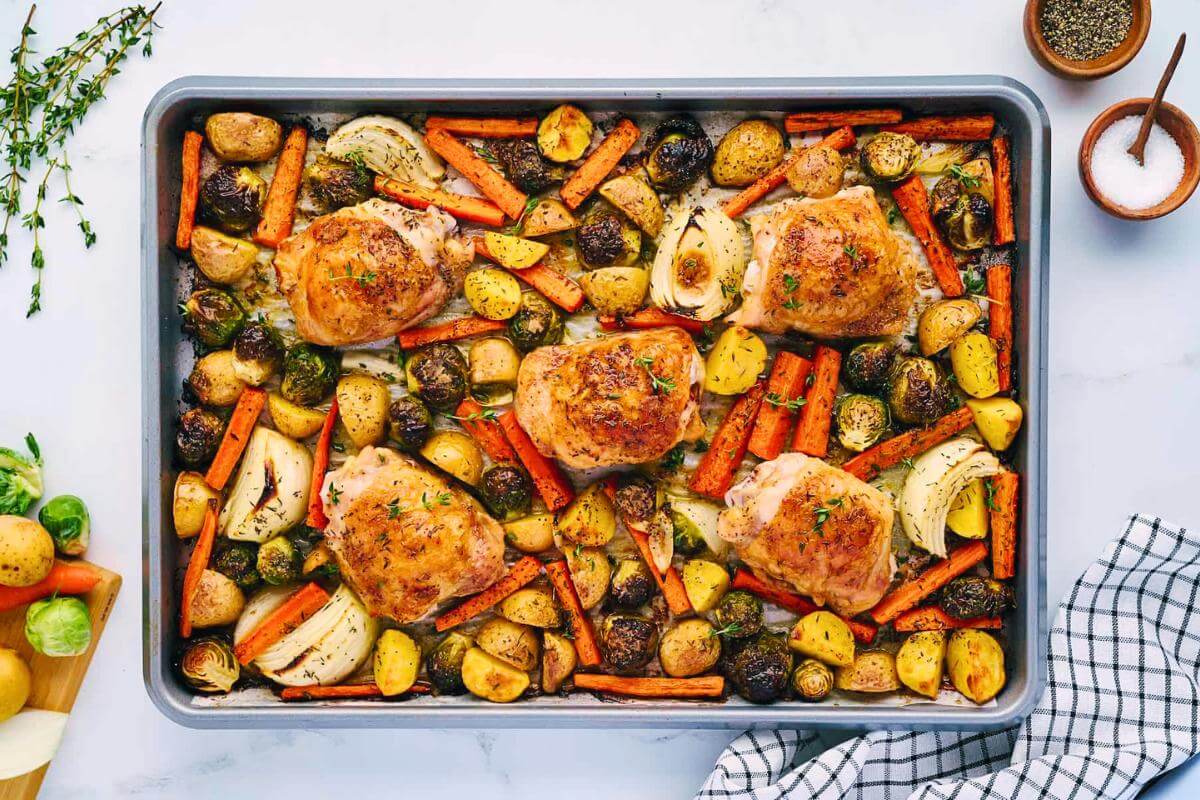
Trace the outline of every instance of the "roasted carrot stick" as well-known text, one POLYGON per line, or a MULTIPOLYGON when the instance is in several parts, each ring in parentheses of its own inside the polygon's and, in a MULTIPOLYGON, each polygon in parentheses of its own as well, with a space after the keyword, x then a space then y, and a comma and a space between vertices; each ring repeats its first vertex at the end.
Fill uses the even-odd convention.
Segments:
POLYGON ((864 480, 869 480, 881 471, 927 450, 973 424, 974 420, 969 408, 964 406, 938 419, 930 427, 911 430, 882 442, 841 464, 842 469, 864 480))
POLYGON ((992 508, 989 515, 992 533, 993 567, 993 576, 998 579, 1011 579, 1015 574, 1018 518, 1017 513, 1019 491, 1019 477, 1016 472, 1004 471, 990 479, 992 490, 992 508))
MULTIPOLYGON (((809 598, 782 590, 768 584, 747 570, 736 569, 730 588, 747 591, 763 599, 801 616, 811 613, 821 608, 809 598)), ((877 627, 868 623, 860 622, 850 618, 841 617, 851 630, 856 640, 866 644, 872 643, 877 633, 877 627)))
POLYGON ((306 525, 317 530, 324 530, 329 521, 324 511, 321 493, 329 463, 333 432, 339 413, 338 401, 335 396, 321 428, 315 448, 306 519, 306 525))
POLYGON ((641 131, 631 120, 623 118, 617 124, 605 137, 574 173, 567 178, 560 189, 560 195, 566 205, 572 210, 577 209, 590 194, 594 191, 638 140, 641 131))
POLYGON ((602 661, 602 657, 591 622, 582 606, 565 560, 558 560, 544 564, 545 572, 555 590, 566 616, 580 664, 587 666, 598 666, 602 661))
POLYGON ((1012 167, 1009 138, 1004 135, 991 139, 994 192, 994 234, 993 243, 998 246, 1009 244, 1015 241, 1015 232, 1012 190, 1012 167))
POLYGON ((652 699, 711 698, 720 698, 724 691, 724 678, 718 675, 689 678, 669 678, 627 677, 596 673, 576 673, 574 677, 574 687, 578 689, 652 699))
MULTIPOLYGON (((787 173, 798 154, 805 148, 799 148, 763 177, 722 203, 722 210, 731 218, 736 218, 745 212, 748 208, 785 182, 787 173)), ((851 128, 841 127, 829 134, 818 143, 839 150, 845 150, 854 146, 857 140, 851 128)))
POLYGON ((181 595, 180 618, 180 635, 185 638, 190 637, 192 632, 192 607, 202 576, 208 565, 214 545, 219 515, 217 499, 208 500, 203 525, 185 571, 181 595))
POLYGON ((184 135, 182 150, 182 184, 180 200, 180 208, 176 234, 176 248, 184 251, 190 248, 191 236, 195 226, 195 220, 200 186, 199 181, 203 135, 188 130, 184 135))
POLYGON ((763 404, 759 411, 748 446, 748 451, 764 460, 773 460, 783 451, 793 422, 797 415, 796 407, 803 407, 806 382, 811 370, 812 364, 809 360, 786 351, 780 351, 776 356, 768 382, 763 404))
POLYGON ((481 592, 468 599, 453 609, 435 618, 435 629, 440 632, 450 629, 471 619, 495 605, 536 578, 541 572, 543 562, 532 556, 525 556, 512 565, 506 575, 481 592))
POLYGON ((892 188, 892 195, 899 209, 923 248, 935 277, 944 294, 948 297, 960 297, 965 290, 954 255, 936 227, 930 213, 930 201, 928 193, 919 175, 914 175, 892 188))
POLYGON ((455 417, 459 423, 476 441, 494 462, 517 462, 517 456, 507 440, 497 421, 497 414, 493 410, 490 414, 479 403, 468 397, 461 401, 455 412, 455 417))
POLYGON ((80 563, 56 560, 47 576, 39 582, 29 586, 17 587, 0 586, 0 613, 54 595, 80 595, 91 591, 99 581, 100 573, 90 566, 80 563))
POLYGON ((766 391, 765 383, 761 380, 734 402, 721 423, 690 482, 690 488, 698 494, 721 500, 732 483, 734 475, 745 454, 756 418, 761 408, 766 391))
POLYGON ((903 117, 901 109, 867 109, 801 112, 789 114, 785 117, 784 126, 787 133, 794 134, 825 130, 848 126, 880 125, 900 122, 903 117))
POLYGON ((436 189, 429 189, 397 180, 376 176, 374 183, 375 192, 390 198, 407 206, 418 209, 425 209, 431 206, 436 206, 448 214, 458 219, 496 227, 503 225, 505 218, 503 210, 488 200, 457 194, 436 189))
POLYGON ((537 264, 527 268, 510 270, 516 277, 536 290, 552 302, 570 313, 577 311, 584 305, 585 296, 579 284, 567 275, 543 264, 537 264))
POLYGON ((271 248, 278 248, 281 242, 291 234, 295 215, 295 206, 304 168, 308 137, 306 129, 302 126, 296 126, 289 132, 279 156, 264 206, 261 219, 253 238, 255 242, 271 248))
POLYGON ((426 131, 440 129, 452 134, 460 136, 480 138, 518 138, 534 136, 537 132, 538 122, 537 117, 515 118, 482 118, 431 116, 425 122, 426 131))
POLYGON ((989 299, 988 310, 988 322, 989 334, 996 344, 997 350, 998 380, 1000 392, 1009 391, 1012 387, 1013 309, 1012 300, 1012 268, 1005 264, 997 264, 988 268, 986 275, 987 294, 989 299))
POLYGON ((523 213, 529 197, 513 185, 488 163, 465 144, 445 130, 436 128, 427 131, 424 138, 428 145, 499 207, 513 220, 519 219, 523 213))
POLYGON ((966 619, 959 619, 951 616, 938 605, 915 608, 898 615, 893 622, 893 629, 898 632, 949 630, 970 628, 989 629, 1000 629, 1002 625, 1001 617, 978 617, 966 619))
POLYGON ((836 399, 841 360, 840 351, 818 344, 814 351, 811 384, 805 397, 805 403, 800 410, 799 417, 792 443, 792 449, 805 454, 822 458, 827 455, 834 403, 836 399))
POLYGON ((429 344, 453 341, 489 333, 495 333, 506 329, 507 325, 504 321, 492 320, 477 316, 470 316, 457 319, 435 325, 413 328, 401 332, 396 336, 400 348, 406 350, 412 349, 429 344))
POLYGON ((278 607, 265 617, 239 642, 235 644, 234 651, 239 663, 247 665, 264 652, 272 645, 294 630, 329 602, 330 596, 318 583, 310 582, 290 596, 278 607))
POLYGON ((991 137, 995 124, 994 116, 990 114, 967 115, 928 116, 883 126, 881 130, 905 134, 918 141, 983 141, 991 137))
POLYGON ((648 534, 641 530, 627 525, 627 529, 663 595, 671 614, 675 616, 680 616, 691 612, 692 608, 681 577, 674 566, 669 566, 665 574, 660 574, 656 565, 650 548, 648 534))
POLYGON ((973 541, 956 549, 945 559, 939 560, 920 574, 903 582, 883 598, 868 614, 880 625, 891 621, 905 611, 913 607, 934 592, 985 559, 988 553, 987 544, 981 541, 973 541))
POLYGON ((509 410, 501 414, 498 421, 515 453, 530 475, 541 497, 550 511, 557 511, 571 502, 575 495, 574 490, 569 480, 554 461, 543 456, 537 449, 528 435, 521 427, 513 411, 509 410))
POLYGON ((693 335, 701 335, 706 327, 704 322, 664 311, 656 307, 649 306, 631 314, 620 316, 603 315, 598 317, 599 326, 605 331, 636 330, 673 326, 681 327, 693 335))
POLYGON ((257 423, 266 401, 267 394, 264 390, 254 387, 246 387, 240 396, 224 433, 222 441, 205 477, 206 483, 212 488, 219 491, 223 489, 239 460, 257 423))
MULTIPOLYGON (((382 690, 374 683, 362 683, 358 684, 344 684, 332 686, 285 687, 280 694, 280 698, 285 702, 344 698, 345 699, 383 697, 382 690)), ((431 693, 431 688, 427 683, 417 682, 409 690, 398 697, 402 698, 414 695, 422 695, 431 693)))

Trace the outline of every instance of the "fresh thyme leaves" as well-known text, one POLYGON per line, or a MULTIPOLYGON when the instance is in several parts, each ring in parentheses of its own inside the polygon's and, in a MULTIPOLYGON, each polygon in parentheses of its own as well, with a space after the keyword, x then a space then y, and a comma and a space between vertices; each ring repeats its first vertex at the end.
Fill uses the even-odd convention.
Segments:
POLYGON ((421 503, 425 510, 433 510, 435 505, 448 506, 451 500, 451 494, 448 492, 441 492, 429 498, 424 491, 421 496, 421 503))
POLYGON ((812 530, 818 534, 823 536, 823 527, 830 517, 834 508, 841 507, 844 501, 844 497, 836 497, 826 500, 824 505, 818 506, 814 508, 815 523, 812 530))
POLYGON ((898 209, 894 206, 888 209, 887 216, 887 222, 889 226, 894 224, 898 217, 898 209))
POLYGON ((634 360, 635 365, 643 367, 650 378, 653 392, 657 394, 667 394, 675 390, 675 381, 669 378, 663 378, 657 375, 653 371, 653 359, 647 356, 639 357, 634 360))
POLYGON ((366 164, 364 155, 361 149, 355 148, 348 153, 342 158, 354 167, 357 176, 361 181, 371 177, 372 173, 366 164))
POLYGON ((986 293, 986 279, 979 271, 972 269, 968 269, 963 271, 963 279, 966 292, 971 295, 980 295, 986 293))
POLYGON ((911 470, 915 467, 911 457, 906 457, 901 460, 900 464, 910 470, 911 470))
POLYGON ((395 519, 407 511, 407 509, 400 505, 400 501, 398 497, 387 504, 387 514, 389 519, 395 519))
POLYGON ((661 463, 663 469, 667 471, 674 472, 681 468, 684 462, 685 455, 683 442, 675 446, 666 454, 661 463))
POLYGON ((961 165, 955 164, 951 164, 949 168, 950 174, 959 180, 963 187, 969 189, 978 188, 981 184, 980 178, 965 171, 961 165))
POLYGON ((26 435, 24 440, 27 448, 34 458, 35 462, 39 465, 43 465, 42 457, 39 444, 33 434, 29 431, 26 435))
POLYGON ((473 412, 465 416, 455 415, 446 415, 451 419, 468 422, 477 420, 492 421, 498 420, 498 412, 494 409, 488 408, 478 412, 473 412))
POLYGON ((857 261, 859 254, 859 252, 856 246, 852 245, 845 245, 843 248, 843 253, 852 261, 857 261))
POLYGON ((330 282, 336 282, 346 280, 353 280, 361 286, 366 286, 376 281, 377 275, 374 271, 368 270, 359 274, 354 273, 351 265, 345 266, 345 274, 340 276, 335 274, 332 268, 329 269, 328 276, 330 282))
POLYGON ((741 624, 737 622, 732 622, 722 627, 711 630, 708 635, 711 637, 731 636, 740 632, 742 628, 741 624))
POLYGON ((335 506, 339 504, 342 491, 332 484, 330 484, 329 491, 329 499, 331 504, 335 506))
POLYGON ((766 402, 771 405, 785 408, 789 411, 796 412, 806 403, 806 399, 802 397, 798 397, 790 400, 785 400, 782 396, 775 392, 769 392, 765 398, 766 402))
POLYGON ((795 277, 789 274, 785 274, 783 277, 783 282, 785 289, 789 294, 795 292, 799 284, 795 277))
POLYGON ((520 215, 513 225, 504 230, 508 235, 517 236, 523 231, 525 217, 538 205, 538 199, 531 197, 527 201, 525 206, 520 215))
POLYGON ((995 498, 995 487, 991 480, 984 480, 985 494, 985 503, 988 509, 994 511, 998 511, 998 507, 995 498))

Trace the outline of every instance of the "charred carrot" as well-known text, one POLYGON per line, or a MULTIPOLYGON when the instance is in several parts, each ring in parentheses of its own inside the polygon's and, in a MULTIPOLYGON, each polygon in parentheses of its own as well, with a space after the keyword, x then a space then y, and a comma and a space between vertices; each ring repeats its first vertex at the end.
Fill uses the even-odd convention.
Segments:
POLYGON ((883 126, 880 130, 905 134, 918 141, 982 141, 990 138, 995 126, 994 116, 990 114, 956 115, 923 117, 883 126))
POLYGON ((812 365, 809 360, 786 351, 780 351, 776 356, 768 382, 763 404, 759 411, 748 446, 749 452, 764 460, 771 460, 777 457, 783 450, 798 408, 805 404, 804 391, 812 365))
POLYGON ((428 145, 509 216, 514 221, 522 216, 528 200, 527 195, 514 186, 486 161, 478 155, 468 146, 444 129, 427 130, 424 138, 428 145))
POLYGON ((259 224, 253 237, 254 241, 268 247, 277 248, 284 239, 291 235, 295 214, 296 201, 301 182, 305 161, 308 137, 306 129, 302 126, 296 126, 289 133, 278 158, 259 224))
POLYGON ((528 268, 510 270, 516 277, 536 290, 549 300, 570 313, 577 311, 584 305, 585 295, 577 282, 559 271, 541 264, 537 264, 528 268))
POLYGON ((440 129, 454 135, 479 138, 521 138, 533 136, 537 133, 538 121, 537 117, 515 118, 482 118, 430 116, 425 121, 426 131, 440 129))
POLYGON ((648 534, 641 530, 627 525, 627 529, 657 584, 672 615, 680 616, 691 612, 692 608, 681 577, 674 566, 669 566, 664 574, 660 574, 656 565, 650 548, 648 534))
POLYGON ((805 396, 805 402, 801 409, 792 443, 792 449, 805 454, 822 458, 827 455, 830 430, 841 362, 841 352, 822 345, 817 345, 814 351, 811 383, 805 396))
POLYGON ((234 652, 240 664, 247 665, 264 652, 272 645, 294 630, 329 602, 330 596, 318 583, 310 582, 290 596, 281 605, 266 616, 239 642, 235 644, 234 652))
POLYGON ((638 140, 641 130, 630 120, 623 117, 585 160, 577 170, 565 180, 560 190, 560 195, 566 205, 572 210, 577 209, 590 194, 594 191, 638 140))
POLYGON ((1015 571, 1017 536, 1017 511, 1019 491, 1019 477, 1016 472, 1004 471, 990 479, 992 491, 992 507, 989 513, 992 533, 993 577, 1000 579, 1009 579, 1015 576, 1015 571))
POLYGON ((324 509, 321 493, 329 463, 333 432, 339 413, 338 401, 335 395, 324 421, 315 448, 306 519, 306 525, 317 530, 324 530, 329 521, 324 509))
POLYGON ((208 501, 203 524, 185 571, 181 595, 180 616, 180 635, 185 638, 190 637, 192 632, 192 607, 202 576, 208 565, 214 545, 219 515, 217 501, 213 499, 208 501))
POLYGON ((690 482, 690 488, 698 494, 721 500, 732 483, 734 475, 745 454, 756 418, 761 408, 766 391, 765 383, 761 380, 734 402, 721 423, 690 482))
POLYGON ((247 387, 240 395, 223 437, 222 441, 205 477, 206 483, 212 488, 219 491, 223 489, 239 460, 257 423, 266 401, 267 394, 264 390, 254 387, 247 387))
POLYGON ((863 480, 869 480, 881 471, 902 462, 906 458, 914 457, 972 425, 974 420, 970 409, 964 406, 938 419, 930 427, 911 430, 882 442, 852 458, 841 465, 842 469, 863 480))
MULTIPOLYGON (((745 212, 749 207, 786 182, 786 176, 795 159, 804 148, 799 148, 764 176, 734 196, 723 202, 721 207, 725 214, 731 218, 736 218, 745 212)), ((845 150, 854 146, 857 141, 851 127, 841 127, 829 134, 818 143, 839 150, 845 150)))
POLYGON ((937 562, 918 575, 903 582, 883 598, 869 613, 877 624, 887 624, 903 612, 915 606, 931 594, 985 559, 988 553, 987 544, 981 541, 973 541, 954 550, 948 557, 937 562))
POLYGON ((1001 618, 984 616, 965 619, 954 618, 937 605, 915 608, 897 616, 892 623, 894 631, 904 632, 948 630, 972 628, 985 629, 999 629, 1003 626, 1001 618))
POLYGON ((539 494, 550 511, 557 511, 571 502, 575 494, 572 485, 553 460, 547 458, 540 453, 527 434, 521 427, 513 411, 509 410, 500 415, 499 423, 518 458, 529 473, 539 494))
MULTIPOLYGON (((376 683, 361 683, 330 686, 285 687, 280 694, 281 699, 286 702, 331 699, 345 699, 383 697, 383 693, 376 683)), ((431 690, 430 685, 418 681, 407 691, 398 697, 429 694, 431 690)))
POLYGON ((986 284, 989 301, 988 308, 988 323, 989 335, 995 342, 997 349, 998 381, 1000 392, 1009 391, 1012 387, 1013 309, 1012 300, 1012 268, 1005 264, 997 264, 988 268, 986 275, 986 284))
POLYGON ((473 596, 456 607, 435 619, 435 627, 438 632, 448 630, 477 616, 535 579, 541 572, 542 562, 533 556, 525 556, 513 564, 506 575, 481 592, 473 596))
POLYGON ((994 231, 993 244, 999 246, 1012 243, 1015 239, 1014 213, 1012 191, 1012 167, 1009 138, 1004 135, 991 139, 994 191, 994 231))
POLYGON ((545 573, 553 586, 566 615, 568 626, 571 632, 580 664, 587 666, 598 666, 602 661, 602 657, 591 622, 582 606, 565 560, 558 560, 544 564, 545 573))
POLYGON ((494 462, 516 462, 517 457, 499 425, 496 412, 487 410, 472 398, 467 397, 462 400, 455 410, 455 418, 463 428, 467 431, 494 462))
POLYGON ((185 250, 190 249, 191 238, 195 225, 195 219, 200 186, 199 181, 203 135, 188 130, 184 135, 182 150, 182 184, 180 200, 180 208, 176 234, 176 249, 185 250))
POLYGON ((597 673, 575 673, 574 685, 576 689, 652 699, 718 698, 724 694, 724 678, 718 675, 687 678, 626 677, 597 673))
POLYGON ((477 316, 471 316, 457 319, 435 325, 408 329, 399 333, 397 339, 400 348, 404 350, 412 349, 429 344, 453 341, 489 333, 495 333, 506 329, 507 325, 504 321, 492 320, 477 316))
POLYGON ((893 199, 921 245, 936 279, 946 297, 960 297, 965 291, 955 258, 933 221, 930 211, 930 201, 928 193, 919 175, 913 175, 892 189, 893 199))
POLYGON ((80 563, 56 560, 47 576, 39 582, 29 586, 19 587, 0 586, 0 613, 54 595, 80 595, 91 591, 100 580, 100 573, 90 566, 80 563))
POLYGON ((706 327, 704 322, 687 317, 666 312, 656 307, 651 306, 639 310, 631 314, 619 316, 604 315, 597 318, 600 326, 604 331, 637 330, 673 326, 681 327, 693 335, 701 335, 706 327))
POLYGON ((832 129, 847 126, 881 125, 900 122, 903 117, 901 109, 866 109, 800 112, 789 114, 785 117, 784 126, 787 133, 796 134, 832 129))
POLYGON ((429 189, 397 180, 376 176, 374 183, 375 192, 410 207, 423 210, 433 205, 459 220, 479 223, 497 228, 504 224, 505 218, 503 210, 491 202, 480 198, 457 194, 436 189, 429 189))
MULTIPOLYGON (((736 569, 732 580, 731 588, 747 591, 782 608, 801 616, 820 610, 819 606, 809 598, 779 589, 765 582, 747 570, 736 569)), ((877 633, 877 627, 868 623, 861 622, 845 617, 841 617, 851 630, 856 640, 868 645, 873 641, 877 633)))

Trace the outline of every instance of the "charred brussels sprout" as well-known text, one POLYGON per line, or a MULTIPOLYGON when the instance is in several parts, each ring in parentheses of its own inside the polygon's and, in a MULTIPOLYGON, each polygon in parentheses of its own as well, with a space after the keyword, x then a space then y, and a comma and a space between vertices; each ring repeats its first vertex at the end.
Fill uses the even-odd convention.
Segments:
POLYGON ((505 173, 513 184, 526 193, 535 194, 547 189, 562 177, 561 170, 553 167, 541 155, 536 145, 532 141, 521 139, 507 139, 494 142, 490 147, 491 152, 500 163, 505 173))
POLYGON ((648 154, 645 167, 653 186, 661 191, 672 193, 680 192, 696 181, 708 168, 714 158, 714 148, 703 129, 695 119, 689 116, 679 116, 664 121, 656 127, 646 146, 648 154))
POLYGON ((806 659, 796 667, 792 675, 791 682, 792 688, 797 697, 803 700, 811 702, 818 702, 826 698, 832 690, 834 683, 834 676, 832 670, 824 664, 814 659, 806 659))
POLYGON ((407 389, 435 410, 444 411, 455 408, 465 396, 468 388, 468 365, 462 353, 452 345, 443 343, 426 346, 410 355, 406 363, 407 389))
POLYGON ((781 635, 763 632, 736 650, 726 663, 725 671, 740 696, 753 703, 770 703, 782 697, 786 690, 791 676, 792 656, 785 638, 781 635))
POLYGON ((585 264, 590 267, 597 267, 613 265, 625 250, 626 244, 622 232, 621 222, 615 214, 605 213, 594 216, 579 228, 576 238, 580 255, 585 264))
POLYGON ((257 386, 265 382, 281 367, 284 357, 284 346, 281 338, 274 328, 263 322, 249 322, 236 337, 232 348, 234 353, 233 370, 246 383, 257 386))
POLYGON ((945 176, 938 181, 931 194, 932 213, 935 220, 944 232, 951 245, 960 250, 978 250, 991 243, 993 220, 993 207, 982 194, 967 191, 961 179, 954 176, 945 176))
POLYGON ((952 401, 952 393, 948 382, 940 368, 932 360, 911 356, 898 360, 892 370, 888 394, 888 404, 893 418, 908 425, 919 425, 931 423, 947 411, 952 401))
POLYGON ((763 606, 759 599, 746 591, 737 590, 726 593, 713 613, 720 634, 731 639, 745 639, 755 636, 763 629, 763 606))
POLYGON ((843 397, 838 401, 834 417, 839 442, 846 448, 855 452, 862 452, 882 439, 890 425, 890 417, 887 405, 877 397, 860 394, 851 394, 843 397))
POLYGON ((898 352, 897 346, 887 342, 868 342, 855 346, 846 357, 844 371, 846 382, 853 388, 862 392, 878 392, 885 389, 898 352))
POLYGON ((691 556, 699 554, 705 551, 707 547, 707 543, 697 523, 684 514, 672 509, 670 516, 673 530, 674 552, 684 556, 691 556))
POLYGON ((652 480, 640 475, 622 475, 614 499, 615 505, 622 518, 638 522, 648 522, 658 509, 660 504, 659 488, 652 480))
POLYGON ((601 626, 601 644, 607 663, 617 672, 627 672, 636 670, 646 665, 654 656, 657 648, 659 632, 657 624, 650 619, 632 614, 615 614, 607 616, 601 626))
POLYGON ((564 327, 561 315, 550 303, 534 291, 523 294, 520 310, 508 321, 508 331, 509 337, 520 351, 529 352, 540 347, 559 343, 562 339, 564 327))
POLYGON ((304 172, 304 185, 309 196, 322 213, 329 213, 341 208, 364 202, 373 195, 373 175, 364 165, 354 164, 331 158, 321 154, 304 172))
POLYGON ((231 165, 224 165, 215 170, 201 188, 200 199, 204 219, 227 232, 238 233, 247 231, 259 221, 267 190, 267 183, 250 168, 231 165))
POLYGON ((208 288, 195 291, 181 307, 185 329, 207 348, 224 347, 239 334, 246 322, 246 315, 241 306, 231 294, 221 289, 208 288))
POLYGON ((1012 587, 993 579, 977 576, 954 578, 942 591, 941 605, 948 614, 960 619, 968 619, 981 616, 999 616, 1013 606, 1015 599, 1012 587))
POLYGON ((280 391, 285 400, 301 405, 310 406, 318 404, 334 390, 340 373, 340 365, 336 355, 332 351, 305 343, 294 345, 284 357, 283 374, 280 391))
POLYGON ((468 637, 453 631, 436 647, 426 663, 426 669, 429 679, 439 694, 458 695, 467 692, 462 677, 462 665, 465 654, 472 646, 472 642, 468 637))
POLYGON ((418 451, 426 442, 433 431, 433 419, 428 409, 422 401, 413 395, 406 395, 391 402, 389 409, 389 438, 406 451, 418 451))
POLYGON ((501 521, 507 521, 527 515, 532 507, 533 485, 529 474, 521 467, 514 464, 497 464, 485 470, 480 481, 480 489, 486 505, 494 517, 501 521))
POLYGON ((213 568, 227 577, 244 590, 252 589, 262 580, 257 568, 258 546, 252 542, 238 541, 221 538, 214 557, 213 568))
POLYGON ((631 558, 618 561, 611 580, 610 596, 614 604, 624 609, 634 609, 642 606, 653 596, 655 588, 653 577, 643 561, 631 558))
POLYGON ((180 661, 180 671, 186 683, 192 688, 205 693, 229 693, 240 676, 240 666, 230 645, 219 637, 202 637, 187 644, 180 661))
POLYGON ((300 575, 302 558, 290 539, 281 535, 267 541, 259 547, 256 562, 257 571, 265 582, 272 585, 280 585, 297 580, 300 575))
POLYGON ((176 437, 176 454, 181 463, 190 467, 199 467, 207 464, 214 456, 220 444, 224 431, 224 423, 217 415, 202 408, 192 408, 181 415, 176 437))
POLYGON ((920 145, 909 135, 886 132, 881 132, 871 139, 862 149, 860 158, 863 171, 869 176, 877 180, 892 182, 903 180, 911 174, 921 155, 920 145))

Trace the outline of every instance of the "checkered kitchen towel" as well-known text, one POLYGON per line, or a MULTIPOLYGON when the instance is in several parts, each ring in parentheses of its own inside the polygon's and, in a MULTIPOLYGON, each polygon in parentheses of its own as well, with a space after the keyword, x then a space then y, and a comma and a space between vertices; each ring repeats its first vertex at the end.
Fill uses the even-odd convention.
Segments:
POLYGON ((1001 800, 1032 798, 1131 798, 1152 778, 1183 763, 1200 749, 1200 570, 1200 534, 1166 528, 1158 520, 1134 516, 1125 531, 1084 574, 1061 605, 1050 635, 1047 689, 1031 716, 1021 726, 997 732, 872 732, 839 745, 793 767, 796 754, 819 743, 815 732, 790 730, 746 732, 726 748, 697 797, 760 800, 947 798, 1001 800))

